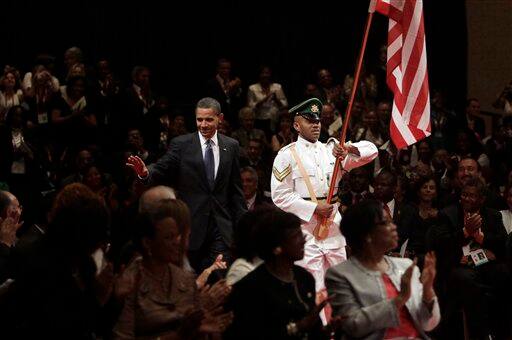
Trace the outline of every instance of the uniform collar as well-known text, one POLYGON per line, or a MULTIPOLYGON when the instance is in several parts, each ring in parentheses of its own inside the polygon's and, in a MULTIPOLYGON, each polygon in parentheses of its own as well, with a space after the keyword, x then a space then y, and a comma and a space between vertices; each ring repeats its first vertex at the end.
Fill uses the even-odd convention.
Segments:
POLYGON ((312 143, 303 138, 299 135, 297 139, 297 143, 307 148, 316 148, 319 143, 320 143, 318 140, 314 143, 312 143))

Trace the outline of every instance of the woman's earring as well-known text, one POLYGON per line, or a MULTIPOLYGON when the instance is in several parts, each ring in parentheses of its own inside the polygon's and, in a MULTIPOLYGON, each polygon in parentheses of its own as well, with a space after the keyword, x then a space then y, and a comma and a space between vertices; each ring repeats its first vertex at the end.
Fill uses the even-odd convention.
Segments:
POLYGON ((278 247, 273 250, 273 254, 276 255, 276 256, 281 254, 282 252, 282 248, 280 247, 278 247))

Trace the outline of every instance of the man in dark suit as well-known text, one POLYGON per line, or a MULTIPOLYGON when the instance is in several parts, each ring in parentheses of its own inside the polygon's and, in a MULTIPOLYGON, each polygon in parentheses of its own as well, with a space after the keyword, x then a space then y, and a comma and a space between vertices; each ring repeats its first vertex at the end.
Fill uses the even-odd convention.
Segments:
POLYGON ((196 120, 198 131, 175 138, 172 142, 168 152, 157 162, 147 168, 142 160, 135 156, 129 157, 127 165, 133 168, 139 177, 149 184, 168 182, 175 188, 178 193, 179 198, 186 202, 191 212, 192 220, 189 248, 189 258, 193 267, 199 273, 214 262, 218 254, 223 254, 225 260, 229 261, 230 257, 228 253, 232 238, 233 225, 246 210, 245 202, 241 186, 239 159, 239 146, 236 140, 217 133, 218 124, 223 118, 219 102, 212 98, 207 97, 200 100, 196 106, 196 120))
POLYGON ((249 211, 253 211, 257 209, 261 209, 263 207, 272 207, 273 204, 270 198, 264 196, 262 192, 258 189, 258 185, 259 179, 258 173, 255 169, 250 166, 246 166, 241 169, 242 186, 247 208, 249 211))
MULTIPOLYGON (((462 187, 465 183, 473 178, 483 179, 480 165, 474 158, 465 157, 460 160, 457 165, 457 170, 455 174, 455 181, 453 181, 453 188, 449 188, 451 191, 443 190, 439 194, 441 206, 448 206, 458 203, 462 187)), ((508 207, 503 197, 486 187, 484 193, 485 198, 484 205, 486 207, 498 210, 508 209, 508 207)))
POLYGON ((373 194, 369 192, 370 176, 370 169, 366 166, 356 168, 352 169, 348 174, 348 188, 339 194, 340 203, 343 211, 350 206, 359 203, 360 201, 373 198, 373 194))
POLYGON ((466 102, 465 118, 463 124, 463 125, 475 133, 475 135, 480 142, 486 136, 485 131, 485 123, 483 119, 479 117, 480 113, 480 104, 477 98, 469 98, 466 102))
POLYGON ((155 104, 155 99, 156 97, 151 87, 151 73, 149 68, 144 66, 135 66, 132 71, 132 85, 122 95, 122 111, 118 113, 118 117, 115 118, 119 120, 118 124, 125 130, 130 127, 136 127, 141 128, 146 122, 148 114, 155 104))
MULTIPOLYGON (((440 222, 427 233, 427 245, 436 252, 438 272, 437 289, 440 297, 446 323, 446 331, 450 332, 450 322, 453 318, 459 316, 461 306, 466 315, 470 336, 480 339, 487 338, 489 333, 496 334, 499 339, 509 338, 505 334, 510 332, 510 310, 509 306, 510 296, 509 288, 510 284, 510 274, 505 265, 505 253, 506 231, 503 225, 501 216, 498 211, 485 206, 485 184, 478 178, 473 177, 465 182, 462 186, 458 204, 445 208, 440 215, 440 222), (483 262, 475 261, 475 253, 483 262)), ((446 335, 442 338, 456 338, 452 335, 446 335)))
POLYGON ((237 126, 238 123, 237 118, 238 111, 241 107, 243 95, 242 94, 241 82, 239 78, 232 75, 232 67, 231 62, 227 59, 222 58, 217 61, 217 68, 215 77, 211 79, 207 82, 205 92, 207 96, 214 98, 219 101, 224 115, 224 119, 228 121, 233 126, 237 126))

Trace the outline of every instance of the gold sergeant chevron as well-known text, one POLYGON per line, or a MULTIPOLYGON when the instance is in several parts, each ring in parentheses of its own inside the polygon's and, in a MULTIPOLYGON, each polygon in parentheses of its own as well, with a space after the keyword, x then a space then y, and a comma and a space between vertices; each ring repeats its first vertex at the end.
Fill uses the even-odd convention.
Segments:
POLYGON ((280 172, 276 167, 273 167, 273 170, 272 170, 275 177, 279 182, 282 182, 286 176, 290 174, 291 172, 291 165, 288 165, 284 170, 280 172))

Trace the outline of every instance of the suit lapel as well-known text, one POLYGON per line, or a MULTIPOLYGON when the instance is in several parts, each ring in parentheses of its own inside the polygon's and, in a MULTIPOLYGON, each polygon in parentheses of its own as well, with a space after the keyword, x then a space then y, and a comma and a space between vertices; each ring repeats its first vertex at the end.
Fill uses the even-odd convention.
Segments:
POLYGON ((193 138, 193 150, 194 150, 193 154, 194 154, 196 159, 195 163, 199 164, 200 170, 199 169, 201 180, 206 187, 209 188, 208 179, 207 181, 206 173, 203 156, 201 144, 200 143, 199 132, 195 132, 193 138))
POLYGON ((218 141, 219 145, 219 165, 217 173, 217 175, 215 178, 215 183, 214 187, 216 187, 218 182, 221 175, 222 174, 226 172, 226 166, 228 158, 228 151, 226 147, 224 136, 218 133, 217 136, 218 141))

